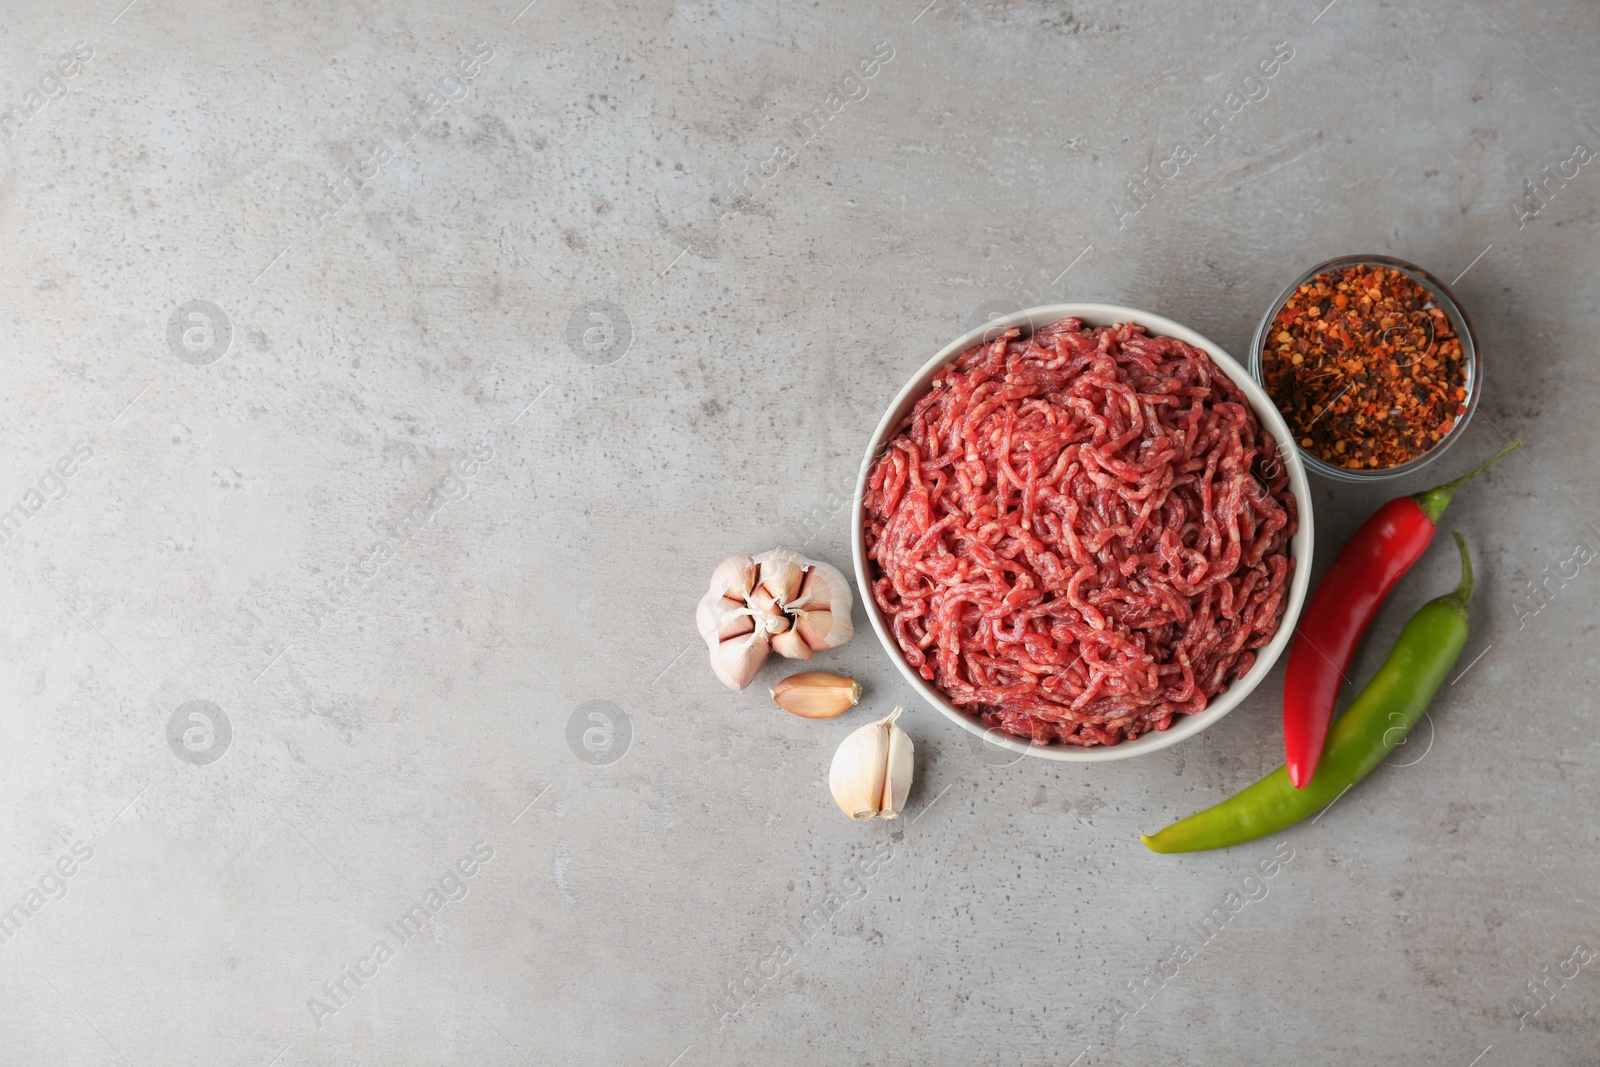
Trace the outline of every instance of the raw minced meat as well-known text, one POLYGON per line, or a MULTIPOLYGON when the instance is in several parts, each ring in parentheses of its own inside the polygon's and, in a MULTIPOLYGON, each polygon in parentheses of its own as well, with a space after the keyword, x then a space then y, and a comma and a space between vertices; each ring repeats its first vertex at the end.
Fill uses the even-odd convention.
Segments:
POLYGON ((1093 329, 1070 317, 1022 339, 1017 329, 969 349, 941 372, 869 471, 864 507, 866 548, 875 567, 871 591, 908 663, 958 707, 1001 731, 1042 744, 1109 745, 1169 726, 1176 715, 1196 713, 1255 663, 1255 654, 1277 631, 1294 562, 1287 548, 1298 524, 1295 504, 1274 438, 1262 428, 1240 389, 1200 349, 1128 324, 1093 329))

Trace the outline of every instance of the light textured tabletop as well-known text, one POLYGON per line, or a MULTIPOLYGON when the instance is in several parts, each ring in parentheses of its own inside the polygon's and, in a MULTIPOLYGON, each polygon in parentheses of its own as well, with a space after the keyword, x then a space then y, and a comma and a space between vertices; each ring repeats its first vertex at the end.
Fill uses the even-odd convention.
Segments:
MULTIPOLYGON (((928 0, 822 4, 466 2, 181 4, 173 0, 12 3, 0 23, 0 265, 7 356, 0 374, 0 651, 0 1063, 137 1065, 942 1063, 1511 1065, 1592 1062, 1600 997, 1595 698, 1596 504, 1596 244, 1600 17, 1592 5, 1483 0, 1180 4, 928 0), (821 723, 770 706, 776 661, 742 694, 717 684, 694 626, 694 606, 718 560, 783 544, 849 570, 849 502, 864 447, 890 397, 935 350, 990 313, 1061 300, 1120 302, 1175 318, 1240 356, 1279 288, 1318 259, 1349 252, 1395 254, 1454 281, 1483 349, 1488 389, 1468 435, 1429 473, 1381 488, 1315 483, 1316 571, 1382 499, 1429 486, 1519 435, 1528 446, 1462 494, 1447 516, 1473 547, 1481 582, 1462 665, 1400 755, 1311 824, 1219 854, 1156 857, 1136 837, 1227 796, 1281 762, 1281 667, 1226 720, 1161 755, 1091 767, 997 759, 912 694, 856 608, 856 640, 814 662, 864 682, 863 708, 821 723), (901 821, 852 824, 827 794, 827 762, 844 733, 898 703, 917 746, 917 784, 901 821)), ((1417 605, 1453 584, 1455 554, 1441 545, 1401 583, 1355 665, 1364 679, 1417 605)))

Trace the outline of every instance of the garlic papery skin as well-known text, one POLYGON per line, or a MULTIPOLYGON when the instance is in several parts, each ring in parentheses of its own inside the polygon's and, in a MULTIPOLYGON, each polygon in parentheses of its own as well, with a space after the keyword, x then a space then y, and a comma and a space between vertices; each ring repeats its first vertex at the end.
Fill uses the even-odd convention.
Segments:
POLYGON ((794 715, 805 718, 822 719, 835 717, 850 709, 858 702, 862 691, 859 683, 840 675, 817 671, 807 671, 787 677, 771 690, 771 696, 775 704, 794 715))
POLYGON ((840 646, 854 634, 850 616, 853 600, 847 580, 837 569, 781 548, 755 555, 733 556, 719 564, 697 609, 697 627, 708 647, 714 673, 729 687, 738 691, 748 686, 771 650, 791 659, 809 659, 815 651, 840 646))
POLYGON ((911 786, 914 769, 914 747, 909 736, 895 724, 903 709, 897 706, 886 718, 862 727, 847 736, 836 752, 830 769, 829 782, 832 793, 841 810, 855 819, 896 818, 902 810, 911 786))

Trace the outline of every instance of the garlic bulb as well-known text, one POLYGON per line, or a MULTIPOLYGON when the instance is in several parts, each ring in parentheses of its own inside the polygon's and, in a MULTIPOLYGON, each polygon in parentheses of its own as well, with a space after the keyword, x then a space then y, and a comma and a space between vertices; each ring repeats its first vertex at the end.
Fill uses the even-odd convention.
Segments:
POLYGON ((913 744, 908 735, 895 724, 903 709, 897 706, 888 717, 859 729, 847 736, 836 752, 830 770, 830 788, 841 809, 854 819, 870 819, 876 816, 889 819, 898 817, 909 793, 914 771, 913 744))
POLYGON ((844 644, 854 634, 850 616, 853 600, 847 580, 836 568, 780 548, 753 556, 734 556, 719 564, 697 611, 697 627, 708 645, 713 670, 727 687, 740 691, 750 683, 771 650, 789 658, 809 659, 814 652, 844 644))
POLYGON ((843 676, 826 672, 808 671, 787 677, 771 690, 771 697, 778 706, 795 715, 806 718, 821 719, 836 717, 855 705, 861 696, 862 689, 859 683, 843 676))

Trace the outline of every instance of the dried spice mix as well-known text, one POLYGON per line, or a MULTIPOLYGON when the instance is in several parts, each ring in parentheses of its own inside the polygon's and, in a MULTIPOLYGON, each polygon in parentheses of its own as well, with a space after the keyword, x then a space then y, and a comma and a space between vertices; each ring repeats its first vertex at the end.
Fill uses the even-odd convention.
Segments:
POLYGON ((1330 270, 1297 287, 1276 317, 1261 354, 1266 388, 1303 449, 1330 465, 1351 469, 1386 469, 1416 459, 1447 434, 1467 409, 1467 370, 1462 345, 1448 316, 1438 307, 1430 291, 1403 271, 1379 265, 1364 264, 1330 270))

